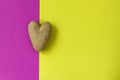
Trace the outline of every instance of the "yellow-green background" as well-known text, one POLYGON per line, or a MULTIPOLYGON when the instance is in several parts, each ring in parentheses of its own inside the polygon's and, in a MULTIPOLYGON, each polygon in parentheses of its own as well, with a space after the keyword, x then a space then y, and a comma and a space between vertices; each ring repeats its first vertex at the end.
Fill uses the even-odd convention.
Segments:
POLYGON ((45 21, 49 21, 53 24, 53 28, 52 35, 48 44, 45 50, 40 53, 40 71, 39 77, 40 75, 40 80, 120 80, 120 0, 40 0, 40 19, 41 23, 45 21))

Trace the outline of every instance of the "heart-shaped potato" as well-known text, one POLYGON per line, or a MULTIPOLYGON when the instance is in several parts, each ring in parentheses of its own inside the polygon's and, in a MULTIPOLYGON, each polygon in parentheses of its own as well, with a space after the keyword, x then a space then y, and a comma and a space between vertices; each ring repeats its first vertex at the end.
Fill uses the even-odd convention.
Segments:
POLYGON ((50 35, 51 29, 51 24, 48 22, 44 22, 41 26, 38 22, 34 21, 31 21, 28 25, 28 30, 29 34, 33 47, 36 51, 40 51, 44 49, 46 44, 48 41, 50 35))

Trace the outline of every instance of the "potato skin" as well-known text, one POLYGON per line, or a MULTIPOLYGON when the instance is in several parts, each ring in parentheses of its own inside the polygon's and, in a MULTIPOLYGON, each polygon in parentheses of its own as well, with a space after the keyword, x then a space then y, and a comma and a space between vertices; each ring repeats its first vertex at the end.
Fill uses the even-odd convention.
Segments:
POLYGON ((44 22, 41 26, 38 22, 34 21, 31 21, 28 25, 28 30, 29 34, 32 44, 33 48, 37 51, 38 51, 38 52, 43 50, 45 47, 45 46, 47 43, 50 36, 51 30, 51 24, 48 22, 44 22))

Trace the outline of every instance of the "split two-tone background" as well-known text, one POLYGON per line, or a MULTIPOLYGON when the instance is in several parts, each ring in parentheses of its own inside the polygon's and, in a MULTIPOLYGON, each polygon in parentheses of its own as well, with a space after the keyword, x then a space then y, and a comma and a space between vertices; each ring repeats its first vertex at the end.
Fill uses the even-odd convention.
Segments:
POLYGON ((0 80, 120 80, 120 24, 120 0, 39 0, 0 0, 0 80), (45 50, 39 53, 37 52, 32 48, 27 29, 28 28, 27 24, 32 20, 36 20, 41 22, 49 21, 53 24, 52 35, 45 50))

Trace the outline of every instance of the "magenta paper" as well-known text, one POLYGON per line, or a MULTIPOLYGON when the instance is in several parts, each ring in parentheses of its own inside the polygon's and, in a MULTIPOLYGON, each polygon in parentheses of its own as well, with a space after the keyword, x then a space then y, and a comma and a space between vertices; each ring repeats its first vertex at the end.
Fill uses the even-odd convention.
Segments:
POLYGON ((0 80, 38 80, 39 76, 39 54, 36 52, 34 50, 31 45, 31 43, 28 35, 27 28, 28 27, 27 25, 29 21, 34 20, 39 20, 39 0, 0 0, 0 80))

